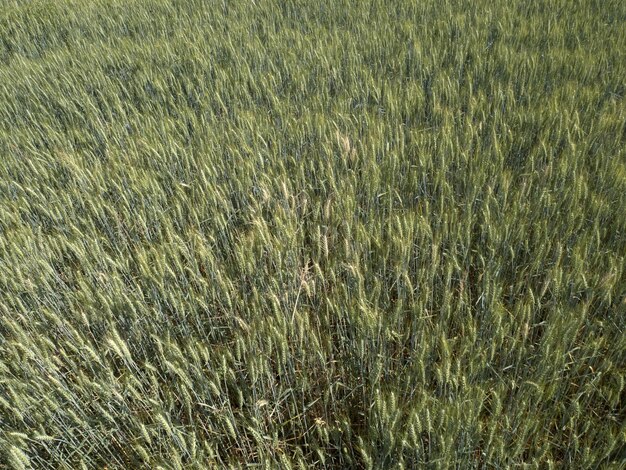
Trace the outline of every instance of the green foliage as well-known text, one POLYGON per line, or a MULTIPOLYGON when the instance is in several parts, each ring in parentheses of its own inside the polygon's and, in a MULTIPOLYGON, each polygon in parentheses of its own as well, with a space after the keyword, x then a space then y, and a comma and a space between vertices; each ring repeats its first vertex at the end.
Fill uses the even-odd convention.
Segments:
POLYGON ((626 457, 626 105, 626 3, 619 1, 366 1, 34 0, 1 2, 0 13, 0 468, 242 468, 250 463, 265 468, 622 468, 626 457))

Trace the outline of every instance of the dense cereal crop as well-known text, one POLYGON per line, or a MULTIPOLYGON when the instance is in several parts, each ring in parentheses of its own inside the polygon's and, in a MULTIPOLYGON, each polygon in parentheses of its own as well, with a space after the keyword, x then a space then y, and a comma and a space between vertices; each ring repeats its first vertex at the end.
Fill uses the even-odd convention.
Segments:
POLYGON ((626 3, 618 0, 396 0, 31 0, 0 0, 0 469, 266 468, 391 469, 625 468, 626 443, 626 3))

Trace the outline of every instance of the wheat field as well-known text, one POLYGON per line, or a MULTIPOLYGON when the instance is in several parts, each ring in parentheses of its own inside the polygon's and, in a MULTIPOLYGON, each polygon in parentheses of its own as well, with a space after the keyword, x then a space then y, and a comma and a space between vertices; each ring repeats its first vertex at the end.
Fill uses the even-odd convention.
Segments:
POLYGON ((459 1, 367 0, 0 0, 0 469, 454 469, 624 469, 626 461, 626 3, 618 0, 459 1))

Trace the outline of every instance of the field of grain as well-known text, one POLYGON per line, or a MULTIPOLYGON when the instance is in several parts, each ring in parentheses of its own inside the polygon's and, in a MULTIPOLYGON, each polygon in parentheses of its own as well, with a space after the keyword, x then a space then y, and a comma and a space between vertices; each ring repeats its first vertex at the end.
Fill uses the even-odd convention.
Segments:
POLYGON ((626 460, 626 3, 618 0, 422 0, 129 0, 0 0, 0 469, 203 469, 207 468, 328 469, 623 469, 626 460))

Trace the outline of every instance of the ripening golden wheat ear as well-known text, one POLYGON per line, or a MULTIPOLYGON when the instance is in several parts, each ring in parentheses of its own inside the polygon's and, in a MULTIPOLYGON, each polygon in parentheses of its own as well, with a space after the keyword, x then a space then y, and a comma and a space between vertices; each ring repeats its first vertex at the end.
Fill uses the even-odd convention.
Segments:
POLYGON ((339 130, 336 130, 335 136, 344 156, 349 154, 351 147, 350 141, 348 137, 340 133, 339 130))
POLYGON ((335 135, 336 140, 341 150, 341 154, 343 158, 347 158, 353 160, 356 156, 356 150, 353 146, 349 137, 336 130, 335 135))

